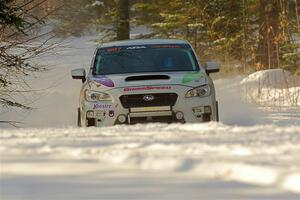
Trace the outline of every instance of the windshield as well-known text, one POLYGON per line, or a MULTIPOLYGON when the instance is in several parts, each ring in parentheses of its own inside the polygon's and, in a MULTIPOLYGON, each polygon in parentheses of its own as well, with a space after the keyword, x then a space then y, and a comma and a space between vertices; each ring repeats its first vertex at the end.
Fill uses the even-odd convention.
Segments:
POLYGON ((171 45, 154 45, 132 46, 113 47, 107 48, 103 48, 99 49, 96 55, 93 73, 97 75, 128 73, 155 72, 187 71, 198 71, 199 67, 194 54, 190 46, 186 44, 182 45, 171 45))

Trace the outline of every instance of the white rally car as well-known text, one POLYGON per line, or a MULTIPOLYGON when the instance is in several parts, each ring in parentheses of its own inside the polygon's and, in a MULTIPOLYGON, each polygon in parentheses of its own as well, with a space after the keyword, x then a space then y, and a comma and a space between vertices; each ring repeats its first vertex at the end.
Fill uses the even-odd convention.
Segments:
POLYGON ((153 39, 149 40, 133 40, 112 42, 104 44, 97 48, 94 55, 91 67, 87 75, 84 69, 78 69, 72 70, 72 78, 77 79, 81 79, 83 83, 80 94, 78 113, 78 126, 109 126, 117 124, 132 124, 150 122, 155 122, 172 123, 170 122, 190 123, 214 121, 218 121, 218 106, 215 95, 215 90, 212 79, 209 77, 209 73, 218 72, 219 68, 218 63, 211 62, 201 65, 193 49, 189 43, 181 40, 161 39, 153 39))

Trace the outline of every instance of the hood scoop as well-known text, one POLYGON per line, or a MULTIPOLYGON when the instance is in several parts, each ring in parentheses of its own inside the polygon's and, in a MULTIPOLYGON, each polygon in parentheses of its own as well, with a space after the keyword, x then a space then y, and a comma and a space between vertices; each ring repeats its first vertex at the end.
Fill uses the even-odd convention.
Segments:
POLYGON ((142 75, 140 76, 130 76, 125 79, 126 82, 134 81, 138 81, 153 80, 169 80, 170 78, 169 76, 165 75, 142 75))

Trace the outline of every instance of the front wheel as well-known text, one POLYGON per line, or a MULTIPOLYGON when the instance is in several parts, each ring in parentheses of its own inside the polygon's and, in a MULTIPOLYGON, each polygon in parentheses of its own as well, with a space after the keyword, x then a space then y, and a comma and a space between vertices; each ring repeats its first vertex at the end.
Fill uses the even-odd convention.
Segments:
POLYGON ((219 122, 219 114, 218 101, 216 101, 216 121, 219 122))
POLYGON ((80 108, 78 108, 77 111, 77 126, 80 127, 81 127, 81 117, 80 108))

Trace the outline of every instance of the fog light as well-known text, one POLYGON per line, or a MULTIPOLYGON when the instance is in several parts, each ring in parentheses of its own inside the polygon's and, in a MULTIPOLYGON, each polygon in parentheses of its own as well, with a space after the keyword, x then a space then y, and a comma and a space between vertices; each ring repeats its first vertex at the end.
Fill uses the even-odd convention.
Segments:
POLYGON ((193 107, 193 112, 196 113, 203 113, 203 107, 195 107, 194 109, 193 107))
POLYGON ((118 121, 121 123, 125 123, 126 121, 126 116, 124 115, 119 115, 118 117, 118 121))
POLYGON ((209 114, 203 114, 202 118, 203 122, 209 122, 211 119, 211 115, 209 114))
POLYGON ((94 111, 87 111, 86 116, 88 118, 93 118, 94 116, 94 111))
POLYGON ((181 112, 177 112, 176 115, 175 115, 177 120, 182 120, 184 118, 184 114, 181 112))
POLYGON ((204 106, 204 113, 211 113, 211 106, 204 106))

